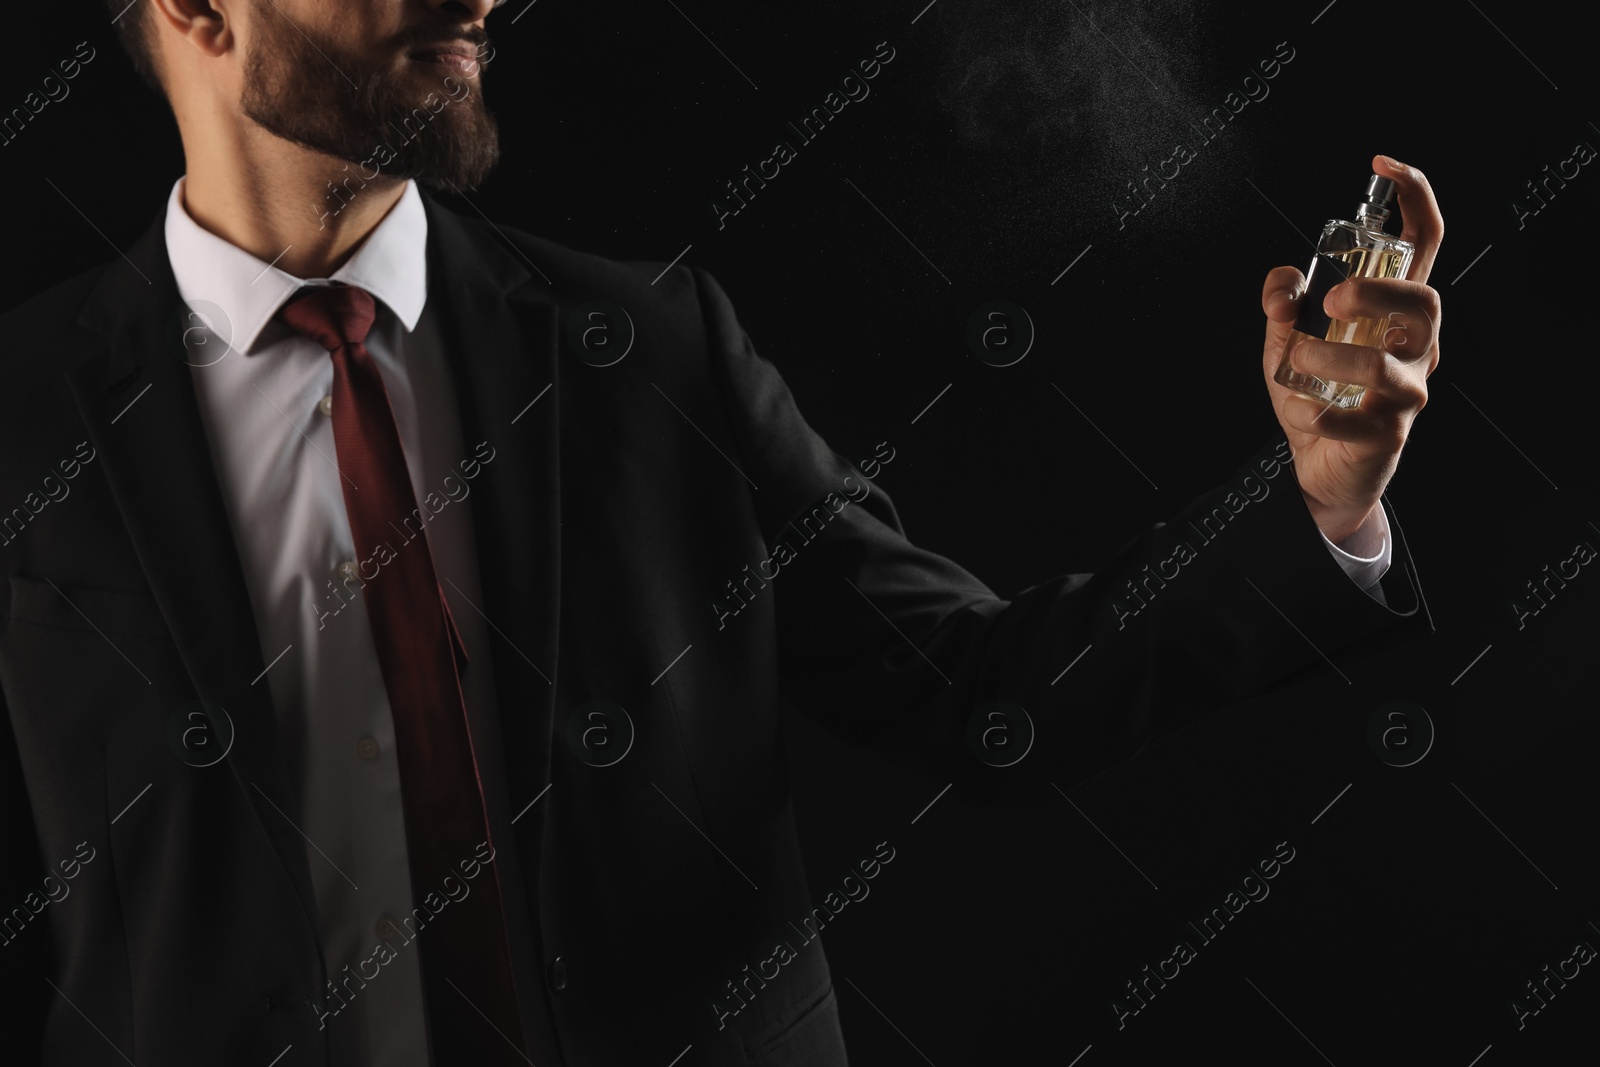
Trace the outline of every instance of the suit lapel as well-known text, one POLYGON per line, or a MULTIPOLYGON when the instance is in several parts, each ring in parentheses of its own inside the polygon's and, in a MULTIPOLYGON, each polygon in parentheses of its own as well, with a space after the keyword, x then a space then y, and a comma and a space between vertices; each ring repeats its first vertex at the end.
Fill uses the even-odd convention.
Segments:
POLYGON ((102 336, 105 344, 65 372, 132 543, 198 696, 225 709, 236 733, 226 761, 285 869, 314 931, 318 927, 297 797, 291 795, 268 685, 261 678, 264 666, 250 601, 191 379, 184 330, 194 324, 180 298, 164 242, 164 211, 127 254, 130 264, 113 261, 88 299, 78 324, 102 336))
MULTIPOLYGON (((518 252, 505 246, 488 226, 449 212, 424 193, 429 229, 429 301, 439 301, 448 362, 454 378, 464 445, 469 454, 483 441, 494 447, 494 457, 473 486, 473 510, 483 598, 478 606, 502 641, 495 646, 494 663, 502 732, 512 812, 520 813, 548 784, 560 613, 560 520, 557 307, 542 280, 533 276, 518 252)), ((528 846, 537 851, 544 805, 529 810, 517 829, 528 846)))

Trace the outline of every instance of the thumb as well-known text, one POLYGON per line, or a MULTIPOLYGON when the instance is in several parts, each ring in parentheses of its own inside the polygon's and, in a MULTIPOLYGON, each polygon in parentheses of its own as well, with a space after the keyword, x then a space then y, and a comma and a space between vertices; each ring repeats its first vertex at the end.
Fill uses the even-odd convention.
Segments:
POLYGON ((1268 273, 1262 290, 1262 307, 1269 321, 1273 323, 1292 323, 1298 315, 1301 301, 1305 291, 1305 278, 1298 269, 1290 266, 1280 266, 1268 273))
POLYGON ((1305 278, 1298 269, 1288 266, 1281 266, 1270 271, 1266 277, 1262 292, 1262 307, 1267 319, 1262 356, 1262 367, 1269 393, 1276 397, 1287 396, 1287 391, 1274 380, 1294 322, 1298 316, 1305 290, 1305 278))

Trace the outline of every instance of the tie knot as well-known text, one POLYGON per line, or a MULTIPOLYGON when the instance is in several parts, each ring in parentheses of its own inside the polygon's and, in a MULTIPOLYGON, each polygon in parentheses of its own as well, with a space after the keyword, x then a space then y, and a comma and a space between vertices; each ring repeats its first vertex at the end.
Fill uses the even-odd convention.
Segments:
POLYGON ((279 312, 279 317, 290 327, 332 352, 344 345, 363 343, 375 318, 375 302, 371 294, 363 289, 336 282, 333 286, 308 286, 301 288, 279 312))

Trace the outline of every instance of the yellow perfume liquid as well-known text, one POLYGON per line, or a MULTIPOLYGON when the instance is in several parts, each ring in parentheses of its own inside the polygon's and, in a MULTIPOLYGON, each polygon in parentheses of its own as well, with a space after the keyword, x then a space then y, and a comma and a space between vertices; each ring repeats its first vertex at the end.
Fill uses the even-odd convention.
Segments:
POLYGON ((1323 310, 1323 299, 1334 286, 1350 278, 1405 278, 1415 247, 1382 231, 1394 189, 1392 181, 1374 175, 1368 182, 1366 197, 1358 208, 1356 221, 1330 220, 1324 226, 1315 257, 1306 274, 1307 286, 1300 313, 1287 339, 1273 380, 1303 396, 1342 408, 1358 407, 1364 394, 1364 386, 1328 380, 1294 370, 1289 355, 1297 343, 1310 339, 1380 348, 1389 326, 1389 316, 1343 320, 1330 318, 1323 310))

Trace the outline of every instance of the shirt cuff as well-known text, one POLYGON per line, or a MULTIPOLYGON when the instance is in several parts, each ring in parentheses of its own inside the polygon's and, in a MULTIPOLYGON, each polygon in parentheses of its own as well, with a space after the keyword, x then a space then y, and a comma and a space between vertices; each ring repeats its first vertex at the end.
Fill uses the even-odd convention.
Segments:
POLYGON ((1379 582, 1390 566, 1392 559, 1392 541, 1385 509, 1380 501, 1362 527, 1337 544, 1322 535, 1333 557, 1348 576, 1363 590, 1382 602, 1383 598, 1379 582))

